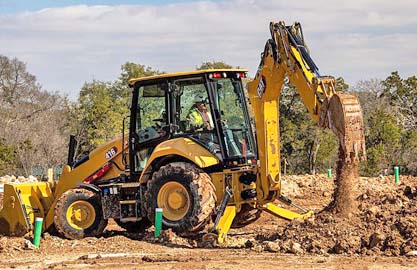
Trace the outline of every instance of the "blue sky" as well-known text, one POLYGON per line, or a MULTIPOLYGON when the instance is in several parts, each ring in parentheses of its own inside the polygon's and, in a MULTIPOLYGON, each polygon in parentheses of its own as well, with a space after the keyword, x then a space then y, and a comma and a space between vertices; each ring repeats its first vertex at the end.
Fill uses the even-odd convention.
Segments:
POLYGON ((256 72, 264 45, 269 36, 269 22, 284 20, 288 25, 297 20, 302 23, 305 37, 313 58, 324 75, 342 76, 353 87, 359 80, 384 79, 393 71, 398 71, 402 77, 417 75, 417 33, 417 0, 386 1, 380 0, 333 0, 331 5, 327 0, 276 1, 272 0, 184 1, 163 0, 151 1, 80 1, 52 0, 46 1, 0 0, 0 54, 12 58, 16 57, 27 64, 27 68, 47 90, 61 92, 75 99, 84 83, 94 80, 111 81, 118 78, 121 66, 128 61, 137 63, 167 72, 193 70, 203 62, 215 60, 248 69, 251 77, 256 72))
POLYGON ((113 5, 111 6, 120 5, 160 5, 176 3, 183 2, 193 2, 190 0, 144 0, 140 1, 136 0, 95 0, 86 1, 78 0, 77 1, 71 0, 0 0, 0 14, 11 14, 19 12, 30 11, 35 11, 40 10, 46 8, 57 8, 75 5, 113 5))

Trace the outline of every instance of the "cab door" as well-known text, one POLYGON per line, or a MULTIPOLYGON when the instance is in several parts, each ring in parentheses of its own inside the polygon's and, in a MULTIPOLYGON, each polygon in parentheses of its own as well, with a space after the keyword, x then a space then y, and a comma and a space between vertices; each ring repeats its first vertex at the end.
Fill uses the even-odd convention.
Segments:
POLYGON ((130 146, 129 150, 130 164, 131 175, 139 175, 145 167, 149 157, 156 145, 170 137, 169 128, 168 93, 167 81, 158 81, 144 83, 135 85, 132 101, 131 113, 130 136, 130 146))

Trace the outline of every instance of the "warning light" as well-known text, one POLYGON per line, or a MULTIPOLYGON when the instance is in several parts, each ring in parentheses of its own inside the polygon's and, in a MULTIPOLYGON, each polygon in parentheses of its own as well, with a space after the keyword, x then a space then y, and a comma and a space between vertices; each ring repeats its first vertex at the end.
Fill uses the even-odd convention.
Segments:
POLYGON ((246 73, 242 72, 238 73, 236 73, 236 77, 239 78, 246 78, 246 73))

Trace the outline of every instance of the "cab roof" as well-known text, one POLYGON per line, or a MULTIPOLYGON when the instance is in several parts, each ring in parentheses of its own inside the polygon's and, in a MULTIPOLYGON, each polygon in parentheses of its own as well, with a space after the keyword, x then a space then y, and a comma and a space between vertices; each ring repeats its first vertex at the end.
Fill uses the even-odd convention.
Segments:
POLYGON ((131 86, 137 82, 143 81, 154 80, 163 78, 178 77, 191 75, 195 75, 207 73, 222 72, 247 72, 247 70, 245 69, 208 69, 206 70, 200 70, 188 71, 172 73, 162 74, 144 77, 130 79, 129 81, 129 85, 131 85, 131 86))

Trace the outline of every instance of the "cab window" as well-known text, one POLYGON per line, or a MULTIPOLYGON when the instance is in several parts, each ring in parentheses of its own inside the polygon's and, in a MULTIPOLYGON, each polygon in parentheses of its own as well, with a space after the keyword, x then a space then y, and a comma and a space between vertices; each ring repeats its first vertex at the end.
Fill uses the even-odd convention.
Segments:
POLYGON ((166 101, 166 92, 161 85, 155 84, 140 87, 139 91, 137 117, 137 133, 139 137, 139 143, 140 143, 163 136, 164 134, 162 128, 167 124, 166 101))

